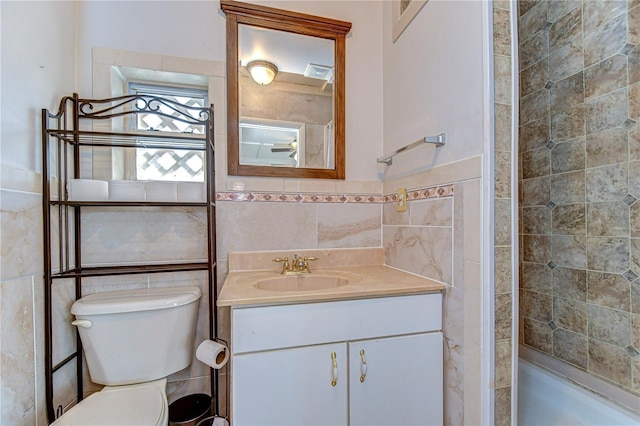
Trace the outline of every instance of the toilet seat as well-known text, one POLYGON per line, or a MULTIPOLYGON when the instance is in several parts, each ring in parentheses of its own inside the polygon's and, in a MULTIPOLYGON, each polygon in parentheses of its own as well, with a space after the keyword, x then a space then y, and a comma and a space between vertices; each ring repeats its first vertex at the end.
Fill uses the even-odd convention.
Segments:
POLYGON ((96 425, 105 426, 110 425, 117 426, 134 425, 155 426, 166 425, 168 421, 168 405, 165 392, 166 384, 166 378, 142 384, 104 387, 102 391, 94 393, 66 412, 51 425, 58 426, 85 426, 96 425))

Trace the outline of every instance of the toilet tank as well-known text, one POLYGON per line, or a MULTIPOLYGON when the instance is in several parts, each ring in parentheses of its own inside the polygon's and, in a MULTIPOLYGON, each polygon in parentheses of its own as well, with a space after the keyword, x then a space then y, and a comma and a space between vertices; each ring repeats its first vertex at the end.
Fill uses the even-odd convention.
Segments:
POLYGON ((198 287, 179 287, 130 290, 96 293, 81 298, 72 305, 71 312, 75 317, 74 323, 78 328, 92 382, 107 385, 119 385, 139 383, 163 378, 188 366, 192 362, 199 300, 202 294, 198 287))

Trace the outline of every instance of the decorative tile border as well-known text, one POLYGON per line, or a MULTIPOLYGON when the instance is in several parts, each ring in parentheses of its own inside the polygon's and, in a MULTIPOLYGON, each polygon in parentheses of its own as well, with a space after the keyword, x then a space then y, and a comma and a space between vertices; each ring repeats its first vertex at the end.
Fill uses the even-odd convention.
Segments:
MULTIPOLYGON (((251 202, 278 202, 301 203, 348 203, 375 204, 392 203, 397 201, 397 194, 378 195, 366 194, 319 194, 297 193, 242 192, 218 192, 216 195, 216 201, 251 202)), ((444 185, 435 187, 421 189, 411 190, 407 192, 407 197, 408 201, 436 198, 453 197, 453 185, 444 185)))
MULTIPOLYGON (((445 185, 427 188, 417 189, 407 191, 407 199, 408 201, 438 198, 452 197, 454 192, 453 188, 454 188, 453 184, 445 185)), ((384 197, 389 197, 389 201, 384 202, 397 202, 397 194, 395 193, 393 194, 389 194, 384 197)))

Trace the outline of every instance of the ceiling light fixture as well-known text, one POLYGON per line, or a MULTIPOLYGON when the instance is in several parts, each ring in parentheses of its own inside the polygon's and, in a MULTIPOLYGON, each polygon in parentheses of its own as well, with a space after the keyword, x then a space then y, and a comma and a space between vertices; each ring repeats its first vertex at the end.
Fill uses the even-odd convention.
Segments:
POLYGON ((256 60, 250 62, 246 65, 247 69, 251 75, 252 79, 257 83, 261 85, 266 85, 270 84, 278 73, 278 69, 276 65, 270 62, 263 60, 256 60))

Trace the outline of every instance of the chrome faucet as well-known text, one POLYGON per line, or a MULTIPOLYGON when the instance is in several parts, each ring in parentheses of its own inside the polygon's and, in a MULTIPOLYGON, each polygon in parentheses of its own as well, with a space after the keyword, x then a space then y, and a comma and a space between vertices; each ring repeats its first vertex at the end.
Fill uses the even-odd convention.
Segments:
POLYGON ((272 260, 275 262, 282 262, 282 275, 290 275, 307 274, 311 273, 309 266, 309 261, 314 261, 319 259, 315 257, 299 257, 295 254, 290 264, 288 257, 281 258, 279 257, 272 260))

